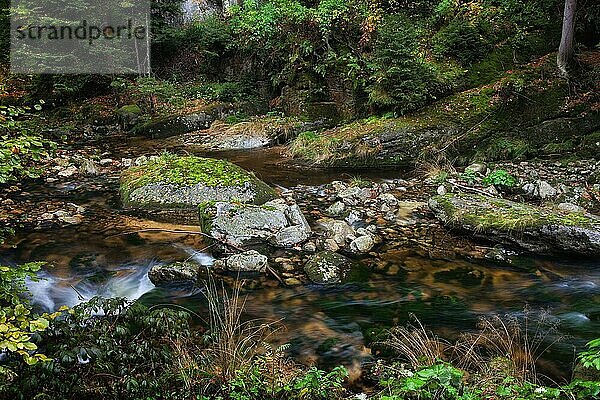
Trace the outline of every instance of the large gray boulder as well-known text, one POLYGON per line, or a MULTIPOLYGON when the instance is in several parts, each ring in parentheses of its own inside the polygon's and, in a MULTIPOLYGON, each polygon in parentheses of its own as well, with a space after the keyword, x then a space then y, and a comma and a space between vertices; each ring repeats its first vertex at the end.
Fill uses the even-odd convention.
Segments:
POLYGON ((304 269, 309 279, 313 282, 319 284, 333 284, 343 282, 351 270, 352 268, 352 261, 345 256, 329 251, 322 251, 312 256, 305 265, 304 269))
POLYGON ((196 157, 180 157, 172 155, 163 155, 145 164, 127 169, 122 175, 120 189, 123 206, 127 209, 142 212, 155 219, 192 224, 199 224, 197 207, 207 202, 236 202, 260 205, 276 197, 275 191, 252 174, 227 161, 196 157))
POLYGON ((219 241, 240 248, 248 245, 269 244, 276 247, 287 248, 293 247, 306 241, 311 236, 311 229, 304 216, 296 204, 288 204, 284 199, 277 199, 258 206, 254 205, 224 202, 208 203, 200 207, 200 218, 202 222, 203 231, 219 241))
POLYGON ((430 199, 429 207, 442 222, 448 226, 470 232, 473 236, 495 242, 518 246, 531 252, 542 254, 553 254, 568 253, 586 256, 600 256, 600 218, 591 214, 539 207, 497 198, 491 198, 479 195, 457 194, 447 194, 443 196, 436 196, 430 199))

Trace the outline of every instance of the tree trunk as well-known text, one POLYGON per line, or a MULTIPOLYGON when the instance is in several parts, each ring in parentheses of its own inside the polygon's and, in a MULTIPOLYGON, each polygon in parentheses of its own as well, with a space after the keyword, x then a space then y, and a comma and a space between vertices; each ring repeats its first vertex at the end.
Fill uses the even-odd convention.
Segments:
POLYGON ((559 48, 557 59, 557 63, 560 73, 565 77, 567 77, 569 68, 572 64, 574 59, 574 40, 575 16, 577 0, 565 0, 565 4, 561 42, 559 48))

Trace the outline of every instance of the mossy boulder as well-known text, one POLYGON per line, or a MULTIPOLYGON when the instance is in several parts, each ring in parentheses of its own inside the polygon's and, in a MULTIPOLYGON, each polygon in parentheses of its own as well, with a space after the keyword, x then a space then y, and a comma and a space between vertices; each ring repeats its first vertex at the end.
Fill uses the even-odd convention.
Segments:
POLYGON ((154 139, 171 137, 209 128, 213 122, 219 118, 219 113, 203 112, 190 113, 190 114, 162 117, 146 122, 139 124, 133 128, 132 133, 136 135, 143 136, 154 139))
POLYGON ((119 120, 120 127, 124 130, 129 130, 133 128, 139 122, 142 111, 140 107, 135 104, 131 104, 120 107, 117 111, 117 116, 119 120))
POLYGON ((238 166, 227 161, 190 156, 182 157, 171 155, 164 155, 143 165, 130 168, 123 172, 120 183, 120 192, 123 205, 126 209, 141 211, 155 219, 194 224, 198 223, 198 207, 209 202, 235 202, 259 205, 276 198, 276 192, 265 183, 238 166))
POLYGON ((430 199, 429 207, 445 225, 465 231, 471 232, 473 236, 491 241, 520 247, 528 251, 541 254, 552 254, 569 253, 592 257, 600 255, 600 218, 590 214, 571 212, 519 203, 503 199, 493 198, 480 195, 460 194, 447 194, 443 196, 436 196, 430 199))
POLYGON ((353 263, 350 259, 342 255, 329 251, 322 251, 310 257, 310 258, 305 265, 304 270, 311 281, 318 284, 331 284, 342 283, 350 273, 353 263))

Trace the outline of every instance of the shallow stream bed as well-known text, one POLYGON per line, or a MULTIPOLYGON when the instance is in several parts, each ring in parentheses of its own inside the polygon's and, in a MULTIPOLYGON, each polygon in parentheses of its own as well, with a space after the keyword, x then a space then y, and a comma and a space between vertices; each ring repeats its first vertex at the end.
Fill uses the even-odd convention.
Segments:
MULTIPOLYGON (((389 250, 380 257, 385 266, 364 276, 360 282, 328 287, 313 285, 285 287, 272 278, 263 277, 260 288, 245 291, 247 317, 281 320, 286 329, 279 331, 273 341, 291 344, 291 352, 300 362, 316 362, 324 366, 342 363, 359 370, 360 364, 371 359, 371 350, 366 346, 383 328, 408 322, 412 313, 425 325, 446 338, 456 338, 459 333, 475 329, 478 319, 496 313, 522 317, 524 308, 529 307, 532 329, 547 329, 537 325, 539 318, 559 323, 557 331, 570 337, 554 347, 546 367, 553 376, 561 376, 571 360, 575 350, 600 333, 600 260, 555 260, 522 258, 513 266, 501 265, 492 261, 475 263, 462 260, 426 258, 415 253, 389 250)), ((65 198, 86 208, 86 217, 82 224, 71 227, 35 230, 18 234, 13 243, 0 252, 0 264, 15 264, 33 261, 46 261, 48 266, 41 275, 42 281, 29 283, 35 302, 48 309, 55 309, 62 305, 72 306, 97 295, 138 299, 149 304, 180 303, 202 315, 206 310, 201 287, 193 291, 181 289, 168 291, 154 287, 147 277, 148 270, 155 264, 194 258, 200 263, 209 266, 212 260, 200 236, 159 232, 126 233, 152 228, 176 230, 192 230, 197 228, 164 224, 123 215, 119 209, 115 176, 107 176, 103 188, 74 184, 37 185, 26 189, 32 196, 65 198)), ((317 185, 357 175, 370 179, 384 179, 402 176, 399 171, 367 171, 344 174, 339 171, 295 170, 278 168, 279 148, 246 152, 220 153, 219 157, 227 158, 254 172, 262 179, 274 186, 317 185)), ((156 143, 138 143, 133 154, 123 152, 132 145, 113 148, 115 157, 131 157, 158 150, 156 143)))

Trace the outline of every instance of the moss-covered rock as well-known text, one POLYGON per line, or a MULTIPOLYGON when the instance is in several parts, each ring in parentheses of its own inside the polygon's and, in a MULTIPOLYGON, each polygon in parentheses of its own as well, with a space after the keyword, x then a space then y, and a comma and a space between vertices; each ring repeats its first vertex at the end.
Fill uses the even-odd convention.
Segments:
POLYGON ((152 138, 165 138, 184 134, 209 128, 213 122, 222 117, 230 110, 226 107, 206 107, 201 110, 196 111, 186 114, 171 116, 163 116, 138 124, 132 129, 132 134, 152 138))
POLYGON ((275 191, 252 174, 227 161, 190 156, 183 157, 167 154, 143 165, 130 168, 123 172, 120 185, 121 199, 125 208, 143 211, 158 219, 182 222, 198 223, 198 206, 208 202, 221 201, 247 203, 260 205, 276 197, 275 191))
POLYGON ((140 107, 135 104, 130 104, 121 107, 116 113, 119 120, 120 125, 123 130, 129 130, 133 128, 139 122, 142 111, 140 107))
POLYGON ((453 228, 471 232, 474 236, 495 242, 518 246, 529 251, 542 254, 571 253, 587 256, 600 256, 600 218, 593 215, 545 208, 515 202, 503 199, 491 198, 479 195, 457 194, 447 194, 443 196, 436 196, 430 199, 429 207, 443 223, 453 228))

